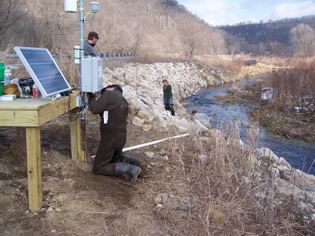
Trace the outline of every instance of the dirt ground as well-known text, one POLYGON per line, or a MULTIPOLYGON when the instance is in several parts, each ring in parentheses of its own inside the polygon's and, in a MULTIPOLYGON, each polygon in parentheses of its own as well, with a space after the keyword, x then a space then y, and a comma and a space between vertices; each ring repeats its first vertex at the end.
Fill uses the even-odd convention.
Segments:
MULTIPOLYGON (((80 235, 169 235, 163 219, 157 216, 157 209, 154 199, 157 189, 157 184, 164 181, 169 170, 166 166, 172 166, 172 161, 164 161, 158 158, 170 152, 175 141, 163 143, 127 153, 149 163, 148 173, 137 180, 133 186, 124 185, 125 177, 116 177, 94 176, 91 171, 91 161, 84 162, 72 161, 71 156, 69 122, 66 117, 61 117, 41 126, 42 154, 42 173, 43 207, 38 213, 28 212, 27 179, 27 170, 25 145, 17 145, 15 141, 16 135, 16 128, 0 128, 0 235, 80 235), (145 155, 144 151, 150 151, 155 153, 154 157, 150 158, 145 155)), ((128 129, 128 139, 126 147, 171 136, 171 131, 161 131, 156 128, 144 133, 141 128, 131 125, 129 120, 128 129)), ((88 133, 88 156, 95 153, 99 143, 99 117, 89 114, 87 127, 88 133)), ((25 131, 22 129, 22 140, 25 140, 25 131)))

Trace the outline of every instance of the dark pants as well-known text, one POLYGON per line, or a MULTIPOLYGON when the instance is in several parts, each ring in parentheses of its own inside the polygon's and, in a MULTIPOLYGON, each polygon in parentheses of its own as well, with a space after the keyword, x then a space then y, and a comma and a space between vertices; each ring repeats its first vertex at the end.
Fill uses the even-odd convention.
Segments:
POLYGON ((122 150, 126 142, 126 133, 113 135, 113 134, 103 130, 101 129, 101 138, 99 146, 96 155, 93 166, 93 173, 99 175, 111 175, 115 176, 116 175, 115 168, 115 162, 118 162, 122 155, 122 150))

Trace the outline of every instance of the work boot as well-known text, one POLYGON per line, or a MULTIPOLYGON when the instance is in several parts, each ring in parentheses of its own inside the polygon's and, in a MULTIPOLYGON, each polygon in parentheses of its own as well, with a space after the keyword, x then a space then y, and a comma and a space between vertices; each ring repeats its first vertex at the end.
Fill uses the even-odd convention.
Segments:
POLYGON ((170 109, 171 113, 172 116, 176 116, 175 115, 174 105, 170 105, 170 109))
POLYGON ((115 171, 116 175, 120 175, 127 174, 129 175, 129 179, 125 182, 128 184, 133 184, 136 180, 138 176, 141 172, 141 168, 139 166, 126 163, 120 162, 116 162, 115 165, 115 171))
POLYGON ((137 159, 131 156, 127 155, 123 155, 116 161, 121 162, 127 163, 138 166, 142 169, 141 175, 146 174, 147 170, 147 166, 145 162, 137 159))
POLYGON ((97 169, 93 168, 93 173, 97 175, 110 176, 119 176, 121 175, 117 174, 115 168, 116 170, 116 163, 110 163, 97 169))

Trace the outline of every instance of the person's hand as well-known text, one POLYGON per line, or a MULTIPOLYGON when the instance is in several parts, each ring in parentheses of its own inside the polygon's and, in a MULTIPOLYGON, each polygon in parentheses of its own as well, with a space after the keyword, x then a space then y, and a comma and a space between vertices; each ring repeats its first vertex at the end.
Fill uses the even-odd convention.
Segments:
POLYGON ((95 94, 91 93, 87 93, 87 96, 89 99, 95 96, 95 94))

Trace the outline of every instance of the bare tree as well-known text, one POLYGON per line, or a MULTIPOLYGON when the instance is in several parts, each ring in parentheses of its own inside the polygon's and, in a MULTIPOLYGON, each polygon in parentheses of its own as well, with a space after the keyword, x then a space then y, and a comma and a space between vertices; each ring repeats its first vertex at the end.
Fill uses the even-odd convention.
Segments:
POLYGON ((23 7, 20 7, 23 5, 24 1, 20 0, 8 0, 4 1, 1 1, 0 14, 0 48, 6 47, 5 42, 7 42, 3 40, 6 36, 6 32, 15 24, 18 22, 26 15, 27 11, 25 11, 23 7))
POLYGON ((290 31, 290 38, 293 45, 294 51, 295 54, 299 56, 308 57, 315 55, 315 35, 314 31, 309 25, 303 24, 299 24, 290 31))
MULTIPOLYGON (((211 27, 190 13, 183 7, 174 0, 167 1, 161 0, 136 0, 132 1, 124 0, 100 0, 102 7, 95 17, 90 23, 85 25, 86 32, 93 31, 97 31, 100 35, 101 40, 97 43, 98 51, 103 52, 119 52, 134 51, 140 54, 145 55, 168 56, 166 55, 181 56, 186 55, 189 57, 199 54, 211 54, 222 53, 225 49, 224 37, 222 32, 211 27)), ((63 13, 63 1, 59 0, 48 0, 44 1, 34 0, 6 0, 1 4, 0 13, 0 45, 4 50, 7 46, 9 41, 3 39, 10 35, 10 44, 16 45, 45 47, 55 52, 72 52, 73 45, 78 43, 79 37, 78 14, 63 13)))
POLYGON ((240 51, 240 42, 237 37, 227 34, 225 36, 225 44, 227 52, 230 55, 234 55, 235 53, 239 53, 240 51))
POLYGON ((186 55, 191 58, 196 52, 200 45, 201 35, 201 31, 199 28, 200 26, 195 20, 191 19, 187 19, 186 23, 182 25, 181 31, 182 41, 184 49, 186 55))

